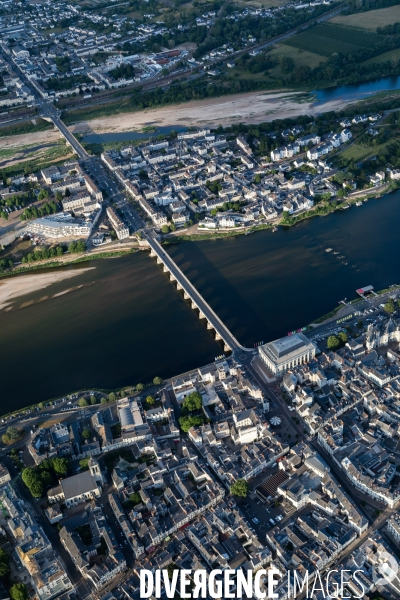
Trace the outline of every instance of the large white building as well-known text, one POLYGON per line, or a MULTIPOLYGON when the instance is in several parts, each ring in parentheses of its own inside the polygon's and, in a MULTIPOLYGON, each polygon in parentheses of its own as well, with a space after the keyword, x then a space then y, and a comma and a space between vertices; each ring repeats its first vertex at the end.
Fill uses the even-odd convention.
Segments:
POLYGON ((297 333, 292 335, 270 342, 259 347, 259 354, 261 359, 274 374, 279 376, 289 369, 301 364, 307 363, 315 357, 316 351, 316 346, 305 336, 301 333, 297 333))
MULTIPOLYGON (((83 237, 87 238, 90 234, 95 221, 76 219, 67 213, 59 213, 55 215, 51 215, 36 219, 28 224, 26 229, 31 233, 50 238, 57 239, 67 237, 83 237)), ((96 216, 97 218, 100 214, 100 210, 96 216)))

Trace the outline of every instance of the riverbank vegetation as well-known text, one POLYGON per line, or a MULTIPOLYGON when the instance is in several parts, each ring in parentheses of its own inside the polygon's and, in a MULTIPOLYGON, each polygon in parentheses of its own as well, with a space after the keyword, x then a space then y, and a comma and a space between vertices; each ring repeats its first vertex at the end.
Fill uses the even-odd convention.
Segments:
POLYGON ((0 127, 0 137, 28 134, 44 131, 49 129, 53 129, 53 124, 44 120, 40 118, 35 118, 34 120, 24 121, 20 123, 16 123, 11 125, 0 127))

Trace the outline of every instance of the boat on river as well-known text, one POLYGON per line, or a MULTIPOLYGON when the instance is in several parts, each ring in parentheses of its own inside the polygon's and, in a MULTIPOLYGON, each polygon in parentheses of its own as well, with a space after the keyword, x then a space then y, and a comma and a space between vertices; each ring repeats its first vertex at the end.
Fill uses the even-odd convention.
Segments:
POLYGON ((362 206, 362 202, 360 201, 359 201, 354 204, 358 207, 362 206))
POLYGON ((332 248, 326 248, 325 252, 326 251, 328 253, 332 251, 332 248))

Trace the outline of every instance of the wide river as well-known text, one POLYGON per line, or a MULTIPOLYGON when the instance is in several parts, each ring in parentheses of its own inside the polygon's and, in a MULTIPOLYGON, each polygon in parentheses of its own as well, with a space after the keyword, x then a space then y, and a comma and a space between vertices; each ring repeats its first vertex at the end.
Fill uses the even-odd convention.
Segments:
MULTIPOLYGON (((10 312, 0 312, 1 413, 78 389, 96 387, 110 389, 151 380, 155 375, 172 376, 213 360, 221 352, 221 348, 162 271, 147 253, 137 253, 125 258, 91 261, 75 268, 96 267, 73 278, 16 299, 10 312), (51 296, 83 284, 81 288, 56 297, 51 296)), ((264 231, 248 236, 170 246, 168 251, 242 343, 248 345, 277 338, 329 311, 344 297, 354 298, 356 288, 371 284, 378 290, 400 281, 399 237, 400 225, 400 192, 324 217, 305 221, 294 227, 276 232, 264 231)))

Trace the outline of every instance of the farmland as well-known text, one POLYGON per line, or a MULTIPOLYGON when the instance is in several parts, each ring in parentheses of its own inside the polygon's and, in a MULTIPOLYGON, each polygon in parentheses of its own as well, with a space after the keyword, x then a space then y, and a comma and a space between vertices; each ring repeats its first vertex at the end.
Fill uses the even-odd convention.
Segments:
POLYGON ((387 8, 375 10, 349 15, 339 15, 333 18, 330 23, 342 25, 366 30, 375 31, 377 27, 383 27, 391 24, 395 22, 400 22, 400 5, 387 8))
POLYGON ((334 24, 320 24, 311 29, 285 41, 283 44, 321 55, 330 56, 335 53, 340 53, 344 54, 356 51, 360 48, 368 48, 381 40, 381 36, 372 33, 368 33, 358 29, 346 27, 334 24))
POLYGON ((269 56, 274 57, 278 59, 283 56, 286 56, 292 58, 295 64, 295 67, 300 66, 309 66, 310 68, 314 68, 320 64, 320 62, 325 62, 327 59, 327 57, 298 48, 284 44, 278 44, 269 54, 269 56))

